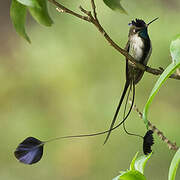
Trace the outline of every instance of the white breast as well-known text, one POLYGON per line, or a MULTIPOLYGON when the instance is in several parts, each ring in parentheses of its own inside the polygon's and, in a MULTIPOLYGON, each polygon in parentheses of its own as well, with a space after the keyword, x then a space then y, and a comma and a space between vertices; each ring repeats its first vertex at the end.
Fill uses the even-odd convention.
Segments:
POLYGON ((143 51, 144 45, 142 40, 137 34, 130 37, 130 52, 129 50, 130 55, 131 55, 138 61, 140 61, 143 55, 143 51))

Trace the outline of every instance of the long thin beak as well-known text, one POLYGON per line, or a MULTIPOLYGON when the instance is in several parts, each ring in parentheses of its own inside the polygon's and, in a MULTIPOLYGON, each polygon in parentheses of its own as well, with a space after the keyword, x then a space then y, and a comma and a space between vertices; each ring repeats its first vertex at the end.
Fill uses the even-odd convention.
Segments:
POLYGON ((157 20, 159 17, 156 18, 152 20, 152 21, 147 24, 147 27, 153 22, 157 20))

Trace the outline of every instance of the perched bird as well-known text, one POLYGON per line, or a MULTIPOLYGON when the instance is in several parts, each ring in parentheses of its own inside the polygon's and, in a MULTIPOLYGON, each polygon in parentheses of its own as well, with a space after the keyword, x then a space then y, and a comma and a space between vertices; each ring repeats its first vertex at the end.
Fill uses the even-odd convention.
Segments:
MULTIPOLYGON (((130 28, 128 37, 128 41, 126 45, 125 50, 136 60, 140 63, 144 65, 147 65, 147 63, 151 54, 152 49, 151 45, 151 41, 148 34, 148 28, 151 23, 158 19, 159 18, 156 18, 147 24, 142 20, 140 19, 133 20, 130 24, 129 22, 130 28)), ((109 130, 109 131, 104 142, 104 144, 106 143, 112 131, 118 115, 121 106, 127 91, 130 86, 130 88, 129 92, 133 86, 133 98, 134 100, 135 92, 135 86, 141 79, 144 73, 144 71, 140 69, 135 67, 131 62, 126 59, 126 80, 123 92, 121 97, 117 108, 111 124, 109 130)), ((125 121, 130 113, 132 106, 126 116, 123 120, 121 124, 125 121)))

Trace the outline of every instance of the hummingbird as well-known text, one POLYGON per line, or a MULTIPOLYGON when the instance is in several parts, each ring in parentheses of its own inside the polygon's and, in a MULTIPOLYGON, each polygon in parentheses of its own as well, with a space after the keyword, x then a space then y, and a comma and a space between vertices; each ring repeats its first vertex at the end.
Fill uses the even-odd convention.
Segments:
MULTIPOLYGON (((132 20, 129 24, 130 28, 128 37, 128 41, 126 45, 125 50, 136 60, 140 63, 144 65, 147 65, 149 59, 152 51, 151 41, 149 37, 148 30, 149 25, 153 22, 157 20, 159 18, 155 18, 150 22, 146 24, 142 19, 138 19, 132 20)), ((124 99, 128 89, 129 87, 129 92, 133 89, 133 103, 132 103, 129 111, 125 117, 123 117, 123 121, 118 124, 119 127, 122 123, 124 123, 131 111, 133 106, 135 93, 135 85, 142 79, 144 72, 144 70, 142 70, 134 66, 132 62, 128 61, 128 59, 126 59, 126 80, 123 92, 121 96, 120 100, 113 118, 112 122, 110 126, 109 131, 104 142, 104 144, 107 142, 110 136, 111 132, 114 128, 114 124, 115 124, 119 111, 124 99)), ((126 110, 126 105, 125 108, 126 110)), ((129 97, 129 93, 128 94, 129 97)))

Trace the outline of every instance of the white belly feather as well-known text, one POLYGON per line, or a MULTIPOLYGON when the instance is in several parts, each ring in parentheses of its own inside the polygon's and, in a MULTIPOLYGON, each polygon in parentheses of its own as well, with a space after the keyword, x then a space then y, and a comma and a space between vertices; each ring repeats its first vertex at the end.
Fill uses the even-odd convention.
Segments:
POLYGON ((130 44, 130 52, 129 50, 130 55, 134 57, 137 61, 140 61, 143 55, 143 51, 144 45, 142 39, 137 35, 133 35, 132 37, 131 35, 130 44))

